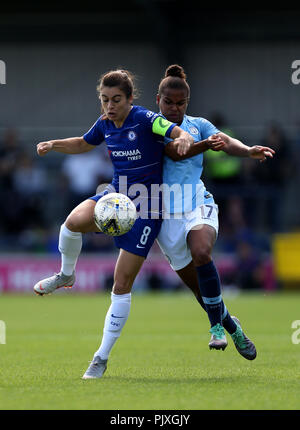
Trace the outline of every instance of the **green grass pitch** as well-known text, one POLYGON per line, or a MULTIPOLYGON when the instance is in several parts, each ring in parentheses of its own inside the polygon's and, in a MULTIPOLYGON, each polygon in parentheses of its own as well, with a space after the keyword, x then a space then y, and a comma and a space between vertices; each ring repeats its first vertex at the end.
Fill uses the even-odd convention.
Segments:
POLYGON ((43 297, 33 295, 0 295, 0 318, 6 325, 5 343, 0 344, 0 409, 5 410, 166 410, 294 410, 300 407, 300 343, 292 343, 292 322, 300 319, 299 294, 263 293, 241 294, 235 297, 224 294, 225 302, 231 314, 239 317, 247 335, 255 342, 258 353, 256 360, 248 361, 238 354, 229 335, 227 349, 223 351, 209 350, 208 345, 210 336, 207 316, 190 293, 157 294, 143 294, 133 293, 131 313, 121 336, 113 348, 105 375, 101 380, 81 380, 82 376, 100 342, 105 314, 110 303, 110 294, 80 295, 71 290, 43 297))

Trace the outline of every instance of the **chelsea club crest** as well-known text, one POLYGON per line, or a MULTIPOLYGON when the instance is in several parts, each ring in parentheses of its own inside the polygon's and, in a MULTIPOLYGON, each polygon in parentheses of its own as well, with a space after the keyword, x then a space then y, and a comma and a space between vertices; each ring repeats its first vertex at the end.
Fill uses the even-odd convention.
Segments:
POLYGON ((131 132, 130 130, 128 134, 128 138, 130 141, 134 141, 135 140, 137 136, 135 132, 131 130, 131 132))

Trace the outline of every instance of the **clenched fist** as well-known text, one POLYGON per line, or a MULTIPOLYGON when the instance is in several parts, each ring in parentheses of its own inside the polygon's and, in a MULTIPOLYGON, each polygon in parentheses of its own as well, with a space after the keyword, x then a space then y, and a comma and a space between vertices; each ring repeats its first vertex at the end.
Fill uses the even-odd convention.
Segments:
POLYGON ((53 146, 53 142, 51 141, 46 141, 44 142, 40 142, 37 146, 37 152, 39 156, 43 156, 45 155, 52 150, 53 146))

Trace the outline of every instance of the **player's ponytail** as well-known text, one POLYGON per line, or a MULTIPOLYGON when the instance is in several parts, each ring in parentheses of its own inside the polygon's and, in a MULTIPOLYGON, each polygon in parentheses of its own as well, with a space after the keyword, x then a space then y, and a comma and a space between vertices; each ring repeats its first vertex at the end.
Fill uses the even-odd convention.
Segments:
POLYGON ((172 65, 171 65, 166 69, 165 74, 165 78, 171 76, 180 78, 186 80, 186 75, 184 71, 183 67, 180 66, 176 64, 172 65))
POLYGON ((168 66, 158 88, 158 95, 160 96, 167 88, 181 90, 186 90, 188 100, 190 96, 190 88, 187 82, 186 78, 186 74, 183 68, 176 64, 168 66))

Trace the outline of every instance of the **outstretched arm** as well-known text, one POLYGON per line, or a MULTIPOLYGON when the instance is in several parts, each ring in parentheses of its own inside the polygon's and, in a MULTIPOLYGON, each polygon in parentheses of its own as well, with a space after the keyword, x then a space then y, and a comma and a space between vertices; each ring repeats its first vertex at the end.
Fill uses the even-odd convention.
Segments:
POLYGON ((40 142, 37 146, 37 151, 38 155, 43 156, 47 154, 48 152, 52 151, 59 152, 67 154, 77 154, 87 152, 96 147, 89 144, 85 141, 83 137, 74 137, 72 138, 62 139, 40 142))
POLYGON ((174 141, 169 142, 165 147, 165 154, 174 161, 180 161, 192 157, 209 149, 216 151, 220 151, 221 150, 232 156, 244 157, 248 157, 259 160, 261 162, 265 161, 268 158, 273 158, 275 151, 268 147, 256 145, 251 147, 247 146, 237 139, 231 137, 224 133, 220 132, 209 137, 208 139, 194 143, 187 152, 183 155, 178 154, 174 146, 174 141))
POLYGON ((256 145, 251 147, 247 146, 237 139, 231 137, 224 133, 221 132, 217 134, 222 138, 225 144, 222 149, 225 152, 229 155, 241 157, 249 157, 254 159, 258 159, 261 162, 265 161, 268 158, 273 158, 275 151, 268 147, 256 145))

